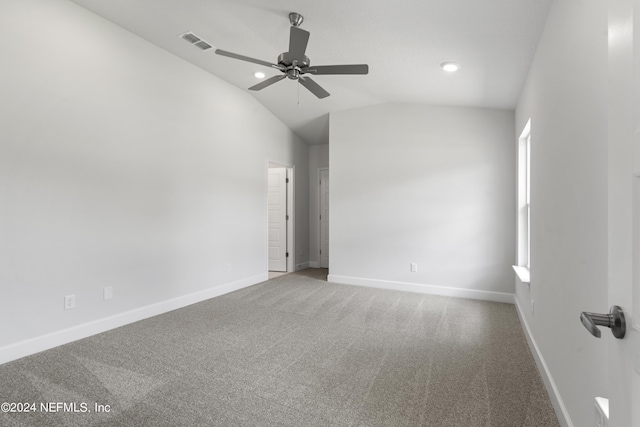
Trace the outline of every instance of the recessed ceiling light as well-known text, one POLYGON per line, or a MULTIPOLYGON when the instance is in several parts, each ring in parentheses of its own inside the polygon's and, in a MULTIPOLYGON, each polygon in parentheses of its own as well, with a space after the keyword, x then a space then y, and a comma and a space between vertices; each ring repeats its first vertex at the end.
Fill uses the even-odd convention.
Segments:
POLYGON ((261 79, 265 77, 265 74, 262 72, 256 72, 254 75, 256 78, 261 79))
POLYGON ((458 70, 460 66, 459 65, 459 64, 452 62, 443 62, 441 65, 442 69, 448 72, 454 72, 458 70))

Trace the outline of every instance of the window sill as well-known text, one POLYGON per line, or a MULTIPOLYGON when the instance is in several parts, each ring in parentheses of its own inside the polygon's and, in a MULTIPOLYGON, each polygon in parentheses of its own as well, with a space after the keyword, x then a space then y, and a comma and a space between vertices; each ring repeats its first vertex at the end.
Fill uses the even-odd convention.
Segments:
POLYGON ((530 283, 530 271, 528 267, 524 266, 514 266, 516 265, 512 266, 518 277, 523 283, 527 284, 527 287, 530 283))

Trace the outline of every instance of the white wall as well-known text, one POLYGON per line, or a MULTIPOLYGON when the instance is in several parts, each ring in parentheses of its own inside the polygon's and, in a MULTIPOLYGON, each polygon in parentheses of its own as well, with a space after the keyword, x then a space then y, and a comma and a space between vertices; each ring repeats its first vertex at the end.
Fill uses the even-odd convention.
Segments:
POLYGON ((511 111, 401 104, 386 104, 331 114, 331 145, 330 156, 331 180, 330 279, 339 282, 511 301, 514 290, 512 265, 515 259, 515 174, 514 115, 511 111), (410 272, 410 263, 418 263, 418 272, 410 272))
POLYGON ((3 0, 0 4, 0 196, 0 324, 5 325, 0 335, 0 363, 23 354, 95 331, 235 288, 252 284, 267 277, 267 221, 266 194, 267 159, 296 167, 297 247, 308 249, 308 147, 250 95, 150 44, 70 2, 62 0, 3 0), (63 311, 63 295, 76 294, 77 309, 63 311), (103 302, 101 294, 104 286, 114 286, 115 299, 103 302))
POLYGON ((315 145, 309 147, 309 222, 310 226, 309 235, 309 256, 310 266, 316 268, 320 268, 320 220, 319 222, 320 209, 319 205, 320 201, 319 188, 319 169, 329 168, 329 144, 315 145))
POLYGON ((606 346, 603 340, 609 337, 598 340, 589 335, 579 321, 580 311, 607 312, 607 100, 606 96, 607 62, 607 3, 576 0, 565 0, 554 2, 532 66, 516 110, 516 132, 520 131, 531 117, 531 291, 520 283, 516 283, 517 301, 559 394, 565 412, 576 427, 592 425, 594 397, 607 395, 605 377, 606 346), (535 317, 530 310, 530 300, 535 300, 535 317))

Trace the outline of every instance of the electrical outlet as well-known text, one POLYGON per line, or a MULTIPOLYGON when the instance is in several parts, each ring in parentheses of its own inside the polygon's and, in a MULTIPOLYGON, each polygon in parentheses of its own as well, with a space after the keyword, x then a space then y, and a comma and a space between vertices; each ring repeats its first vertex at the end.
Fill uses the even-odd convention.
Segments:
POLYGON ((418 264, 416 263, 412 263, 411 262, 410 267, 411 272, 417 272, 418 270, 418 264))
POLYGON ((534 300, 531 300, 531 313, 533 318, 535 314, 534 308, 535 308, 534 304, 534 300))
POLYGON ((66 295, 64 298, 64 308, 65 310, 74 309, 76 304, 75 295, 66 295))
POLYGON ((109 286, 111 287, 104 287, 103 292, 103 296, 104 300, 109 300, 113 298, 113 287, 109 286))

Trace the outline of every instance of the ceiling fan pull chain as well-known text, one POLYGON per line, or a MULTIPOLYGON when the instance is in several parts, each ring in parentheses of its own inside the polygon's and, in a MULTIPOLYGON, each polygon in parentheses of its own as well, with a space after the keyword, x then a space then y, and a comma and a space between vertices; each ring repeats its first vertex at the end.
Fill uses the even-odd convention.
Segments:
POLYGON ((298 84, 297 85, 297 105, 299 108, 300 104, 300 81, 301 80, 297 79, 298 84))

